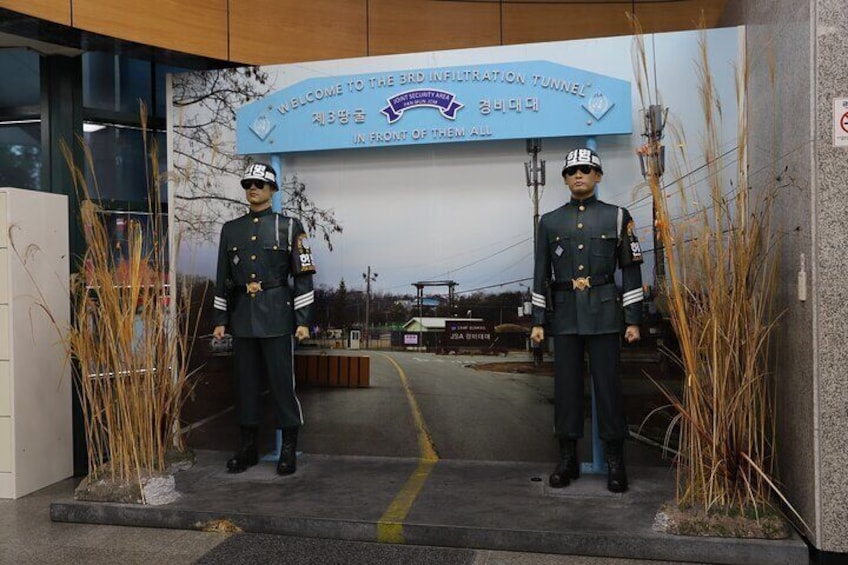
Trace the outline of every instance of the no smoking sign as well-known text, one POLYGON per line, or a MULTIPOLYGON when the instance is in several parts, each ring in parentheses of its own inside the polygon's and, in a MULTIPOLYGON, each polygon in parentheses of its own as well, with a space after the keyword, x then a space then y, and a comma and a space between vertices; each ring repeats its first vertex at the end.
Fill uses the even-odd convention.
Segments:
POLYGON ((834 121, 833 127, 834 133, 834 146, 841 147, 848 147, 848 98, 836 98, 834 101, 833 115, 834 121))

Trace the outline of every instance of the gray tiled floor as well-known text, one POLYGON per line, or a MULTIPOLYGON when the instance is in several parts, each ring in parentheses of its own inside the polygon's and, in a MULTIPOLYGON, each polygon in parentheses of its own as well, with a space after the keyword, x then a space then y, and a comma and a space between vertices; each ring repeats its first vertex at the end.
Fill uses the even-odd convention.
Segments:
POLYGON ((191 564, 227 538, 228 534, 178 530, 58 523, 50 521, 49 506, 55 496, 69 496, 75 484, 72 478, 17 500, 0 500, 0 564, 61 564, 84 563, 88 565, 113 564, 129 565, 162 562, 170 565, 191 564))

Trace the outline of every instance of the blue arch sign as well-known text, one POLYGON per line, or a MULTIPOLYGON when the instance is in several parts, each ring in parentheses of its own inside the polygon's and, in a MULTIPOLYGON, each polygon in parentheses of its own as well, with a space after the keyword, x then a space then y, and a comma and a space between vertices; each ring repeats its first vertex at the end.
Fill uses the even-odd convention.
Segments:
POLYGON ((628 134, 632 132, 630 82, 546 61, 508 63, 377 72, 364 74, 315 78, 300 81, 237 110, 237 151, 241 154, 266 154, 420 144, 490 140, 628 134))

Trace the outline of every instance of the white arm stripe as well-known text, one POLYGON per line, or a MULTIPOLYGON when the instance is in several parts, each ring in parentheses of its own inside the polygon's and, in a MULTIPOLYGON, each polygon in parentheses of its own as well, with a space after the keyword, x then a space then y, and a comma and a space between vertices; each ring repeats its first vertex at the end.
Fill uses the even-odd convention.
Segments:
POLYGON ((643 301, 644 297, 644 292, 642 288, 638 288, 630 290, 624 293, 622 299, 622 306, 627 306, 639 302, 643 301))
POLYGON ((531 301, 533 305, 538 307, 545 308, 546 306, 546 297, 541 294, 533 292, 531 295, 531 301))
POLYGON ((227 309, 227 301, 226 299, 221 297, 215 296, 214 299, 214 308, 218 310, 226 311, 227 309))
POLYGON ((618 207, 617 212, 617 228, 616 235, 617 241, 620 241, 622 231, 623 223, 623 209, 620 207, 618 207))
POLYGON ((643 296, 643 291, 641 288, 637 288, 632 290, 628 291, 623 294, 623 298, 626 299, 636 297, 643 296))
POLYGON ((314 301, 314 291, 310 291, 306 293, 299 296, 295 297, 294 302, 294 310, 300 309, 313 303, 314 301))

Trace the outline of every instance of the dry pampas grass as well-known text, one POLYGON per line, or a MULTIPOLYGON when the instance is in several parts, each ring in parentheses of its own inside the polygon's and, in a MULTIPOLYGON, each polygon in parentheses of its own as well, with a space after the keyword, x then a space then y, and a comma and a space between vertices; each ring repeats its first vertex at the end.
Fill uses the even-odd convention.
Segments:
MULTIPOLYGON (((150 211, 146 227, 133 218, 127 220, 125 252, 117 253, 104 221, 104 215, 94 199, 98 197, 98 188, 87 186, 85 172, 74 164, 69 147, 62 147, 81 203, 81 221, 87 247, 72 285, 73 318, 67 341, 67 349, 73 361, 76 389, 82 405, 91 479, 104 477, 117 482, 141 481, 145 476, 167 472, 166 456, 184 449, 179 431, 180 412, 190 390, 188 365, 191 343, 190 336, 196 334, 197 317, 189 315, 190 296, 176 297, 168 280, 167 217, 162 214, 159 168, 155 140, 148 146, 145 126, 142 133, 147 156, 150 211)), ((91 153, 80 138, 90 168, 94 173, 91 153)), ((142 122, 147 112, 142 105, 142 122)))
MULTIPOLYGON (((659 142, 650 140, 640 151, 646 164, 647 187, 653 199, 657 237, 665 252, 665 276, 657 281, 661 302, 676 334, 679 350, 667 353, 682 367, 684 376, 680 395, 657 383, 668 400, 673 415, 666 441, 679 431, 679 450, 676 460, 678 477, 676 499, 680 507, 757 516, 780 500, 792 511, 775 480, 775 408, 772 348, 779 315, 775 302, 779 237, 772 225, 772 210, 777 186, 752 191, 747 179, 747 60, 743 60, 736 70, 736 106, 738 113, 735 150, 722 152, 718 133, 723 119, 721 101, 717 98, 705 34, 701 36, 697 68, 700 106, 703 118, 702 163, 688 163, 683 148, 673 155, 672 182, 664 185, 662 169, 652 157, 660 152, 659 142), (698 170, 705 179, 696 183, 691 172, 698 170)), ((634 54, 637 82, 644 109, 657 103, 658 93, 651 93, 648 59, 637 22, 634 54)), ((685 147, 684 131, 676 131, 674 147, 685 147)))

